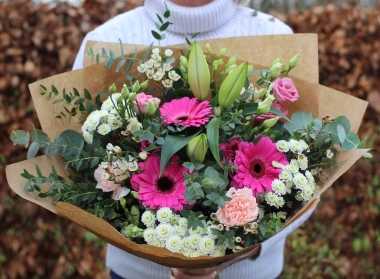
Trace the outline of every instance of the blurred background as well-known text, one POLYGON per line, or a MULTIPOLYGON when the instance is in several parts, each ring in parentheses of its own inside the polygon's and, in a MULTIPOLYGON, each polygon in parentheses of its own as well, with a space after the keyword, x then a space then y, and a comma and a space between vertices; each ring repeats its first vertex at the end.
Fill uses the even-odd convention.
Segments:
MULTIPOLYGON (((13 0, 0 2, 0 224, 0 279, 27 278, 31 279, 46 278, 58 279, 67 278, 108 278, 108 271, 104 265, 105 244, 95 236, 68 221, 16 196, 9 187, 5 178, 5 165, 26 159, 26 150, 13 146, 9 139, 10 131, 18 129, 30 130, 30 125, 40 126, 26 85, 40 79, 70 70, 81 42, 85 34, 112 17, 142 4, 142 0, 118 1, 114 0, 50 1, 13 0)), ((367 138, 365 147, 372 149, 373 160, 361 159, 324 194, 313 216, 288 238, 286 246, 285 268, 281 279, 294 278, 380 278, 380 158, 379 154, 380 132, 380 9, 379 1, 286 1, 240 0, 241 4, 272 14, 290 25, 296 33, 317 33, 319 37, 319 57, 320 83, 368 101, 369 105, 359 133, 361 138, 367 138)))

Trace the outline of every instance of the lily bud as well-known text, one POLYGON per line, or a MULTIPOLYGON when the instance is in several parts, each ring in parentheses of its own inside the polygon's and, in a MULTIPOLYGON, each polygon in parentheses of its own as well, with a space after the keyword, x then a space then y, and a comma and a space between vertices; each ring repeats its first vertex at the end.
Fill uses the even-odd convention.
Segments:
POLYGON ((275 99, 273 95, 269 95, 265 100, 259 103, 258 104, 258 113, 260 114, 264 114, 268 113, 270 109, 272 104, 275 99))
POLYGON ((225 66, 225 68, 227 68, 232 65, 236 65, 237 60, 237 56, 232 56, 232 58, 231 56, 225 66))
POLYGON ((275 64, 270 68, 271 74, 270 72, 269 78, 274 79, 280 76, 283 65, 283 64, 279 62, 275 64))
POLYGON ((249 73, 249 72, 253 71, 254 68, 252 64, 248 64, 247 72, 249 73))
POLYGON ((214 115, 216 116, 214 117, 219 117, 221 114, 221 109, 218 105, 218 107, 213 107, 213 111, 212 109, 214 115))
POLYGON ((122 196, 119 200, 120 204, 121 205, 124 210, 126 206, 126 199, 123 197, 122 196))
POLYGON ((188 63, 188 82, 193 93, 196 98, 201 101, 205 100, 208 98, 210 87, 210 74, 207 62, 205 58, 202 50, 198 42, 195 41, 192 45, 191 48, 188 63))
POLYGON ((217 60, 215 60, 212 65, 213 71, 216 71, 219 67, 220 66, 223 64, 223 60, 221 59, 217 60))
POLYGON ((145 90, 147 88, 149 80, 148 79, 144 81, 144 82, 140 84, 140 90, 145 90))
POLYGON ((136 93, 138 92, 140 88, 140 84, 138 80, 136 80, 136 81, 132 86, 132 90, 135 94, 136 93))
POLYGON ((132 204, 131 210, 131 214, 133 219, 133 223, 136 225, 138 225, 140 220, 140 211, 138 207, 139 206, 133 205, 132 204))
POLYGON ((208 149, 207 144, 207 138, 206 134, 203 133, 195 137, 187 144, 186 149, 186 153, 189 158, 193 155, 195 156, 195 159, 202 163, 203 163, 204 159, 208 149))
POLYGON ((149 99, 147 105, 146 110, 146 114, 150 116, 155 114, 156 110, 156 108, 153 103, 151 99, 149 99))
POLYGON ((289 60, 289 64, 288 64, 290 69, 291 69, 297 66, 299 61, 300 55, 299 53, 297 54, 289 60))
POLYGON ((277 117, 273 117, 275 118, 270 118, 263 121, 262 124, 264 128, 270 128, 275 125, 278 122, 279 118, 277 117))
POLYGON ((266 94, 266 90, 265 88, 261 88, 257 93, 255 93, 253 98, 256 100, 256 99, 260 99, 266 94))
POLYGON ((232 70, 236 68, 237 66, 238 65, 234 64, 232 65, 231 65, 227 68, 226 68, 224 72, 225 74, 229 74, 232 70))
POLYGON ((133 198, 137 199, 138 197, 138 192, 135 191, 131 191, 130 194, 131 194, 133 198))
POLYGON ((114 83, 109 87, 109 91, 111 95, 112 94, 116 92, 116 85, 114 83))
POLYGON ((218 100, 221 107, 226 108, 232 104, 240 95, 241 90, 244 86, 247 76, 247 68, 248 64, 247 62, 243 62, 232 71, 230 73, 223 81, 220 88, 218 96, 218 100))
POLYGON ((123 99, 128 99, 129 97, 129 95, 130 93, 126 84, 125 85, 124 83, 123 88, 121 92, 121 95, 123 99))
POLYGON ((224 55, 228 53, 229 49, 225 47, 223 47, 218 53, 215 58, 217 59, 224 56, 224 55))

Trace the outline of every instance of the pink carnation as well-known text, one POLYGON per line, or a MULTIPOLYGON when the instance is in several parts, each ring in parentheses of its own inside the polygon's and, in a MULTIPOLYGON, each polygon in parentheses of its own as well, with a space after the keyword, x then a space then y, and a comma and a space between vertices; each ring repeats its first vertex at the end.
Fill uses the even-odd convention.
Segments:
POLYGON ((251 189, 247 188, 238 189, 230 188, 226 195, 232 199, 226 202, 224 208, 219 208, 216 213, 218 221, 227 227, 240 226, 257 219, 259 209, 255 197, 253 197, 251 189))
POLYGON ((222 164, 224 164, 228 156, 229 160, 229 163, 233 162, 233 161, 235 158, 236 153, 239 148, 239 143, 242 141, 238 138, 233 138, 228 141, 230 142, 226 142, 219 144, 219 149, 224 152, 223 153, 222 164))
POLYGON ((147 110, 148 102, 150 99, 152 103, 155 108, 158 108, 160 101, 160 99, 144 93, 140 93, 136 95, 136 100, 134 101, 133 102, 134 111, 139 114, 147 114, 147 110))
POLYGON ((299 96, 298 92, 293 82, 290 78, 285 77, 283 78, 278 78, 274 81, 273 86, 273 92, 274 96, 278 102, 282 103, 285 102, 293 102, 297 100, 298 100, 299 96))

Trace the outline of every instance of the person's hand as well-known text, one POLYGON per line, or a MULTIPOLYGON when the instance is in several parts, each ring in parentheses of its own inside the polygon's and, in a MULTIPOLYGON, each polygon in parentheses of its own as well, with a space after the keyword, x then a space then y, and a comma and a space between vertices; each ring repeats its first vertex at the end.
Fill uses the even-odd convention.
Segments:
POLYGON ((227 267, 235 263, 248 258, 256 257, 260 253, 261 245, 258 246, 247 253, 239 256, 231 260, 224 262, 219 265, 208 268, 194 269, 189 269, 171 268, 171 279, 214 279, 227 267))

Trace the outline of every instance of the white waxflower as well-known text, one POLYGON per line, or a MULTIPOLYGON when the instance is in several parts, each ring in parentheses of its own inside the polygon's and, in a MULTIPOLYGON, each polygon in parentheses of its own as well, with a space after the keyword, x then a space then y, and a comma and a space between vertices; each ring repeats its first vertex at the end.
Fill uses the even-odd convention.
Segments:
POLYGON ((164 72, 168 72, 173 68, 170 64, 166 63, 163 63, 162 65, 162 69, 164 72))
POLYGON ((114 146, 113 151, 117 154, 121 153, 122 151, 122 149, 118 146, 114 146))
POLYGON ((177 74, 174 70, 171 70, 168 74, 169 79, 170 79, 174 81, 178 81, 181 77, 181 76, 177 74))
POLYGON ((147 152, 145 151, 143 151, 138 154, 138 155, 140 159, 145 161, 147 158, 147 152))
POLYGON ((138 121, 136 117, 134 117, 129 119, 129 124, 127 126, 127 130, 129 130, 132 134, 137 131, 141 129, 142 128, 142 124, 138 121))
POLYGON ((276 179, 272 181, 272 187, 275 193, 279 195, 285 195, 287 190, 286 187, 286 186, 281 180, 277 179, 276 179))
POLYGON ((308 185, 309 182, 307 178, 301 173, 298 173, 294 175, 293 180, 294 183, 298 189, 304 189, 304 187, 308 185))
POLYGON ((169 79, 166 79, 162 81, 162 83, 165 88, 169 88, 172 87, 173 83, 173 81, 169 79))
POLYGON ((137 70, 141 73, 145 73, 147 69, 145 63, 141 63, 137 68, 137 70))
POLYGON ((334 154, 329 148, 326 152, 326 156, 328 159, 332 159, 334 155, 334 154))
POLYGON ((144 225, 148 227, 150 227, 154 225, 155 223, 156 218, 154 214, 150 211, 148 211, 148 210, 144 212, 141 216, 141 220, 144 225))
POLYGON ((146 73, 147 78, 149 79, 153 79, 154 71, 155 70, 147 70, 146 73))
POLYGON ((174 252, 179 252, 182 247, 182 240, 180 236, 176 235, 173 235, 169 237, 166 242, 166 248, 171 251, 174 252))
POLYGON ((162 72, 158 71, 157 72, 153 74, 153 80, 157 81, 161 81, 164 76, 164 74, 162 72))
POLYGON ((304 149, 302 145, 299 141, 292 139, 289 142, 289 146, 291 151, 294 153, 298 154, 302 152, 304 149))
POLYGON ((129 162, 128 165, 128 170, 132 172, 137 172, 135 171, 139 170, 139 167, 136 161, 132 161, 134 162, 129 162))
POLYGON ((160 223, 155 229, 157 234, 157 238, 161 240, 167 240, 173 233, 173 229, 174 229, 170 224, 164 223, 160 223))
POLYGON ((106 123, 102 123, 104 124, 100 124, 98 127, 97 132, 102 135, 104 135, 102 136, 109 134, 107 133, 111 132, 111 126, 106 123))
POLYGON ((203 253, 208 254, 212 253, 214 251, 215 247, 215 240, 212 238, 208 236, 203 236, 200 241, 199 246, 200 249, 203 253))
POLYGON ((166 49, 165 51, 165 55, 166 57, 170 57, 173 53, 174 52, 170 49, 166 49))
POLYGON ((107 150, 112 151, 114 147, 111 143, 108 143, 106 147, 107 150))
POLYGON ((159 209, 158 210, 156 213, 156 217, 159 222, 164 223, 169 223, 171 218, 172 218, 173 214, 172 210, 170 208, 166 207, 163 207, 159 209))
POLYGON ((157 240, 156 237, 156 232, 154 228, 148 228, 144 230, 143 235, 144 240, 149 244, 150 244, 155 241, 157 240))
POLYGON ((160 49, 156 47, 157 48, 153 48, 152 51, 152 55, 155 54, 159 54, 160 53, 160 49))
POLYGON ((289 145, 287 141, 283 140, 279 140, 276 144, 277 149, 281 152, 285 152, 284 153, 289 151, 289 145))
POLYGON ((157 53, 153 53, 151 56, 152 60, 156 63, 161 61, 161 56, 157 53))
POLYGON ((145 67, 148 69, 152 69, 154 66, 154 61, 151 59, 145 62, 145 67))

